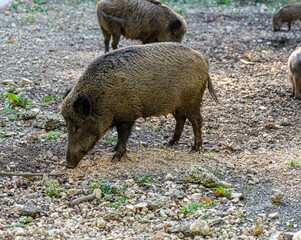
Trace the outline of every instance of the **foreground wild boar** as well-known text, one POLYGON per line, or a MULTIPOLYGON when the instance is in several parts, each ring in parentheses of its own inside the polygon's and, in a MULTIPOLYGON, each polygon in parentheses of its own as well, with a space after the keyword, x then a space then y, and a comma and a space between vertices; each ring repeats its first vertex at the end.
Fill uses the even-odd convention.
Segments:
POLYGON ((66 122, 68 130, 67 165, 72 168, 76 167, 85 154, 101 139, 110 128, 116 126, 118 134, 118 140, 115 154, 112 161, 119 161, 126 152, 126 143, 136 118, 165 115, 172 112, 176 120, 175 134, 168 144, 172 145, 178 142, 187 117, 193 126, 195 140, 191 151, 197 151, 202 143, 201 133, 202 121, 200 110, 203 95, 207 86, 213 98, 218 101, 208 73, 209 64, 206 58, 196 51, 177 43, 155 43, 151 44, 123 48, 101 56, 95 59, 87 68, 62 103, 61 112, 66 122))
MULTIPOLYGON (((295 4, 293 5, 289 5, 281 9, 277 14, 273 16, 273 23, 274 31, 279 31, 284 23, 288 23, 288 30, 292 30, 291 29, 293 22, 297 21, 301 21, 301 4, 295 4)), ((300 24, 300 30, 301 28, 301 22, 300 24)))
POLYGON ((295 50, 290 56, 288 62, 288 73, 289 79, 292 85, 293 92, 293 96, 297 99, 299 98, 301 87, 301 47, 299 47, 295 49, 295 50))
POLYGON ((102 0, 97 3, 97 16, 99 24, 104 36, 105 52, 109 51, 109 44, 111 36, 113 37, 112 48, 116 50, 121 35, 128 39, 134 39, 141 40, 143 44, 158 42, 181 42, 184 34, 186 33, 187 27, 185 20, 178 14, 170 9, 159 1, 157 0, 102 0))

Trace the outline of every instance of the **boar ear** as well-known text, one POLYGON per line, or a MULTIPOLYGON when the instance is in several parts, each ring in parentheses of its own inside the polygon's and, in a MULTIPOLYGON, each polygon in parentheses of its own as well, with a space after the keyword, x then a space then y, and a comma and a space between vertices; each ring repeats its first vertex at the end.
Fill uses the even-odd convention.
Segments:
POLYGON ((81 115, 86 117, 90 115, 91 113, 91 106, 89 98, 87 95, 82 95, 84 96, 78 96, 77 100, 73 103, 73 108, 74 112, 75 112, 81 115))
POLYGON ((67 89, 64 94, 63 93, 62 99, 65 99, 71 91, 73 89, 71 88, 69 89, 67 89))
POLYGON ((171 32, 173 32, 179 29, 181 26, 182 25, 180 20, 178 19, 176 20, 172 22, 171 22, 169 27, 171 32))

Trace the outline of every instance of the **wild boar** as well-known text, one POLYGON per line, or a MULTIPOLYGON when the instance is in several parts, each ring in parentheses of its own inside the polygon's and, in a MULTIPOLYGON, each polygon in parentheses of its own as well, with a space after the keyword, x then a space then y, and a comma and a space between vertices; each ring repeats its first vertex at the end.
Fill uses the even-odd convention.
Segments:
POLYGON ((178 43, 152 43, 154 44, 140 45, 123 48, 110 52, 99 57, 90 63, 61 104, 61 113, 65 120, 68 128, 67 167, 74 168, 84 156, 105 134, 110 129, 116 125, 118 136, 118 140, 112 162, 118 161, 126 154, 126 144, 135 120, 141 117, 145 118, 153 116, 159 116, 172 113, 176 120, 175 131, 173 137, 169 142, 169 146, 177 143, 183 130, 184 124, 187 118, 192 123, 195 139, 191 151, 198 151, 202 143, 201 131, 202 121, 200 109, 204 92, 207 86, 213 98, 218 101, 208 72, 209 66, 207 59, 198 52, 193 50, 178 43))
POLYGON ((299 98, 301 87, 301 47, 297 47, 294 52, 290 55, 288 62, 288 76, 290 81, 292 85, 292 95, 297 99, 299 98))
POLYGON ((128 39, 134 39, 141 40, 143 44, 158 42, 181 42, 183 37, 187 30, 187 25, 184 19, 178 14, 157 0, 102 0, 96 5, 98 22, 102 31, 104 36, 105 52, 109 52, 109 44, 111 36, 113 37, 112 48, 117 49, 121 34, 128 39))
MULTIPOLYGON (((296 4, 292 5, 289 5, 281 9, 277 14, 273 16, 273 25, 274 31, 279 31, 284 23, 288 23, 288 31, 290 31, 293 23, 296 21, 301 21, 301 4, 296 4)), ((300 31, 301 29, 301 22, 300 24, 300 31)))

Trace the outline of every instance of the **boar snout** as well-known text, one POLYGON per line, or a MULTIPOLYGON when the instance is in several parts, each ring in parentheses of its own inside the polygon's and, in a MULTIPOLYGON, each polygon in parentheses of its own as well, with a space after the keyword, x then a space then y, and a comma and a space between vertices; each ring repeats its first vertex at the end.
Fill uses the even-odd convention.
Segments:
POLYGON ((69 149, 67 150, 66 163, 66 167, 69 168, 76 168, 81 159, 83 158, 86 153, 84 152, 74 152, 69 149))

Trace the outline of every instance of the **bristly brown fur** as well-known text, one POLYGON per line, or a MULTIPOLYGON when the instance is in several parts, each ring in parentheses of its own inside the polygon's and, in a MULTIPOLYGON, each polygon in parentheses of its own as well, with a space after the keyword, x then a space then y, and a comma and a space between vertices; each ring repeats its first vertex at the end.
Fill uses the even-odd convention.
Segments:
POLYGON ((286 23, 288 23, 288 31, 291 30, 292 24, 297 21, 300 21, 300 31, 301 29, 301 4, 296 4, 292 5, 289 5, 281 9, 277 14, 273 16, 273 25, 274 31, 278 31, 280 30, 282 25, 286 23))
POLYGON ((301 89, 301 47, 299 47, 295 49, 295 50, 290 56, 288 62, 288 76, 290 81, 292 85, 292 95, 297 99, 299 98, 301 89))
POLYGON ((183 37, 187 30, 187 26, 185 20, 178 14, 157 0, 102 0, 96 5, 98 22, 105 38, 104 42, 105 44, 105 52, 109 51, 109 43, 112 35, 113 38, 112 48, 116 49, 122 34, 125 38, 141 40, 143 44, 158 42, 181 42, 183 37))
POLYGON ((197 151, 202 143, 201 133, 202 121, 200 110, 204 92, 207 87, 214 99, 217 99, 209 74, 209 65, 207 59, 198 52, 192 49, 177 43, 155 43, 151 44, 128 47, 107 53, 95 59, 87 68, 62 103, 61 112, 68 126, 68 140, 67 161, 70 167, 75 167, 81 159, 112 126, 117 126, 118 142, 113 160, 119 160, 126 153, 126 142, 130 134, 132 126, 137 118, 166 115, 171 112, 176 120, 176 126, 173 138, 169 142, 170 146, 177 143, 181 135, 186 119, 190 121, 193 127, 195 139, 192 151, 197 151))

